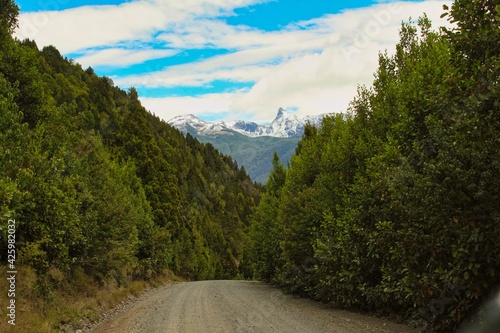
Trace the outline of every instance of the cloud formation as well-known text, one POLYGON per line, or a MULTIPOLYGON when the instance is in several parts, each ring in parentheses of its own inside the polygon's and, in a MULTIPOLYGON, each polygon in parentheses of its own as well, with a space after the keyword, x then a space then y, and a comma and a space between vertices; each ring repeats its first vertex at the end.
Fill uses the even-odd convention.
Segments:
POLYGON ((100 50, 91 50, 86 52, 81 56, 79 57, 77 61, 82 64, 88 64, 88 66, 96 66, 125 67, 131 65, 146 62, 144 61, 155 59, 169 57, 179 53, 175 50, 147 49, 138 49, 110 48, 100 50))
POLYGON ((26 38, 35 39, 41 46, 56 44, 62 53, 78 52, 90 48, 107 46, 122 42, 139 41, 152 41, 157 33, 165 31, 175 31, 177 24, 181 26, 194 23, 200 18, 211 18, 229 16, 235 8, 243 7, 267 1, 261 0, 138 0, 116 5, 85 6, 60 11, 56 0, 52 0, 53 4, 45 7, 51 10, 37 12, 23 13, 19 18, 20 27, 17 31, 17 36, 22 39, 26 38))
POLYGON ((450 5, 452 1, 395 2, 381 3, 368 7, 349 10, 287 25, 277 31, 264 31, 251 26, 227 24, 226 18, 234 14, 234 9, 254 5, 267 0, 140 0, 113 6, 89 6, 61 11, 56 10, 21 14, 18 38, 28 37, 36 40, 39 46, 54 44, 65 54, 78 54, 76 61, 85 66, 101 67, 106 66, 123 67, 155 59, 170 58, 184 52, 207 49, 225 51, 207 58, 163 67, 147 68, 133 75, 112 77, 115 83, 124 88, 134 86, 143 89, 163 87, 200 87, 200 93, 193 96, 168 96, 156 98, 141 98, 145 106, 166 120, 183 113, 206 114, 220 114, 230 118, 237 115, 246 119, 269 122, 279 106, 293 108, 301 115, 344 111, 356 93, 357 84, 370 84, 377 66, 378 52, 385 50, 392 51, 399 38, 398 33, 402 21, 427 13, 436 27, 448 23, 439 18, 443 3, 450 5), (201 88, 209 86, 215 81, 252 83, 251 89, 207 94, 201 88))

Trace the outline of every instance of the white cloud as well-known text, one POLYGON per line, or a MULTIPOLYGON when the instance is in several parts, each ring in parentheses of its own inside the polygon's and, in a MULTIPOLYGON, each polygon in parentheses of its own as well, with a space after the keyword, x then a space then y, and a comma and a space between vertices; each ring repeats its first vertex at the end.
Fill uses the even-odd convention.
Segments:
POLYGON ((39 12, 22 14, 19 19, 20 27, 17 32, 18 38, 26 38, 35 39, 40 47, 52 44, 57 46, 62 53, 71 53, 90 48, 111 45, 126 40, 145 40, 150 39, 151 34, 163 28, 171 22, 184 19, 182 13, 175 11, 173 16, 166 15, 167 8, 157 8, 153 2, 148 1, 127 2, 118 6, 88 6, 59 11, 39 12))
POLYGON ((329 48, 323 52, 295 58, 276 67, 270 73, 259 80, 246 95, 239 99, 232 105, 234 109, 246 109, 262 118, 272 118, 274 109, 281 107, 292 107, 297 108, 300 115, 315 114, 330 112, 341 112, 345 110, 349 102, 356 93, 357 84, 370 84, 374 66, 376 69, 377 51, 371 57, 368 53, 366 60, 352 67, 343 56, 342 52, 334 48, 329 48))
POLYGON ((39 46, 56 45, 62 53, 71 53, 94 47, 111 45, 123 41, 150 40, 154 34, 160 31, 171 30, 177 23, 190 22, 199 17, 215 17, 227 15, 231 15, 233 9, 267 1, 267 0, 141 0, 137 1, 127 2, 120 5, 86 6, 59 11, 54 6, 55 10, 25 13, 21 14, 19 18, 20 27, 16 32, 16 36, 21 39, 28 38, 36 40, 39 46))
POLYGON ((162 35, 158 37, 178 49, 186 49, 208 47, 220 49, 236 49, 232 53, 216 56, 192 63, 177 65, 151 72, 117 79, 117 84, 128 86, 132 85, 137 86, 200 86, 215 80, 225 80, 239 82, 255 82, 268 72, 274 66, 289 58, 314 51, 323 49, 335 34, 326 35, 312 31, 303 31, 299 29, 276 32, 267 32, 245 27, 231 27, 220 21, 202 21, 194 25, 186 31, 175 34, 162 35))
POLYGON ((230 53, 188 63, 151 70, 127 77, 113 77, 114 82, 122 87, 205 86, 216 80, 239 82, 255 82, 254 86, 247 91, 228 92, 188 97, 143 98, 141 100, 147 108, 166 120, 183 113, 211 114, 235 112, 246 119, 269 121, 274 117, 278 107, 294 107, 300 115, 343 111, 355 95, 358 84, 370 84, 377 67, 378 52, 388 49, 391 53, 399 39, 398 31, 402 21, 407 21, 410 16, 416 20, 425 11, 433 22, 434 27, 447 24, 440 17, 443 2, 451 6, 451 1, 398 2, 382 3, 370 7, 350 10, 337 14, 291 24, 278 31, 269 32, 246 26, 230 26, 223 20, 223 16, 233 15, 233 9, 267 1, 261 0, 143 0, 130 2, 117 6, 88 6, 69 10, 21 14, 18 38, 33 37, 40 46, 54 44, 64 53, 77 52, 84 55, 76 60, 84 64, 124 66, 162 57, 168 57, 179 51, 206 48, 229 50, 230 53), (151 49, 160 46, 161 50, 151 49))
POLYGON ((395 45, 399 40, 399 31, 402 21, 406 21, 411 15, 415 18, 426 12, 433 22, 434 28, 447 23, 439 18, 442 11, 442 2, 430 1, 423 3, 397 3, 347 11, 341 14, 328 16, 300 24, 307 26, 314 26, 320 31, 331 31, 330 39, 322 52, 302 55, 281 63, 258 81, 247 94, 236 100, 232 107, 237 110, 245 110, 269 121, 274 115, 274 109, 281 106, 297 108, 300 115, 305 115, 345 111, 349 103, 356 94, 357 86, 361 84, 370 85, 378 65, 378 53, 386 50, 390 53, 395 49, 395 45))
POLYGON ((173 66, 159 72, 152 72, 143 74, 124 77, 114 77, 113 80, 118 86, 127 87, 133 86, 136 87, 142 86, 149 87, 164 87, 185 86, 194 87, 209 86, 211 82, 218 80, 237 82, 253 82, 257 81, 267 73, 273 67, 268 65, 219 67, 203 62, 173 66))
MULTIPOLYGON (((280 32, 269 33, 260 31, 244 29, 234 29, 230 37, 225 39, 216 34, 216 38, 210 39, 208 34, 205 39, 205 43, 213 43, 216 39, 227 47, 231 45, 241 49, 230 54, 215 57, 193 64, 169 67, 167 70, 149 74, 150 81, 141 81, 145 85, 177 85, 208 84, 211 80, 220 79, 235 80, 255 79, 255 85, 247 92, 231 96, 224 93, 224 112, 231 111, 249 114, 246 119, 269 121, 274 117, 278 107, 296 108, 301 115, 344 111, 355 95, 359 84, 371 85, 378 63, 378 53, 387 49, 390 54, 399 40, 399 31, 402 21, 407 21, 411 17, 416 18, 426 12, 433 22, 434 28, 447 23, 439 17, 442 12, 442 1, 428 1, 421 3, 402 3, 382 4, 368 8, 349 10, 337 15, 331 15, 308 21, 300 22, 280 32), (260 34, 261 38, 250 38, 247 48, 239 44, 247 34, 253 35, 260 34)), ((201 109, 194 105, 192 110, 184 104, 177 113, 196 113, 201 109)), ((165 99, 160 101, 165 108, 173 100, 165 99)), ((134 77, 134 84, 141 84, 140 77, 134 77)), ((192 97, 197 101, 204 101, 204 96, 192 97)), ((193 29, 199 35, 203 29, 193 29)), ((124 82, 133 83, 127 78, 122 78, 124 82)), ((210 95, 210 99, 214 99, 216 95, 210 95)))
POLYGON ((219 114, 222 116, 229 112, 233 112, 231 105, 242 93, 234 92, 236 93, 229 93, 207 94, 199 96, 179 97, 149 98, 140 98, 142 104, 147 109, 166 121, 178 115, 185 114, 194 114, 198 116, 202 116, 205 114, 219 114))
POLYGON ((134 64, 141 63, 148 60, 173 56, 179 52, 175 50, 158 50, 154 49, 138 50, 130 50, 118 48, 111 48, 107 49, 94 51, 89 51, 82 56, 76 58, 75 61, 79 63, 84 67, 106 66, 119 67, 125 67, 134 64))

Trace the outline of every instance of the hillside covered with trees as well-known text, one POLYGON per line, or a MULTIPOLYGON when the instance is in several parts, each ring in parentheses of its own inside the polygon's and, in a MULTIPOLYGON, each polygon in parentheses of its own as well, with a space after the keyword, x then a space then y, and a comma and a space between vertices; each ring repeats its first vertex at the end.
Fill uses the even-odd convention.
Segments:
POLYGON ((210 143, 222 153, 230 156, 241 165, 252 179, 259 184, 265 184, 269 177, 269 172, 272 167, 272 161, 273 153, 276 152, 284 163, 288 162, 293 154, 300 138, 281 138, 265 136, 253 138, 246 136, 234 131, 224 135, 202 135, 194 133, 192 135, 204 143, 210 143))
POLYGON ((360 88, 350 107, 349 116, 325 117, 321 128, 308 127, 287 169, 275 157, 272 174, 253 220, 249 254, 258 278, 278 284, 293 292, 346 308, 396 314, 407 321, 417 322, 438 332, 452 332, 500 287, 500 88, 499 81, 500 55, 500 6, 497 1, 456 0, 451 9, 445 8, 445 13, 456 28, 435 32, 425 16, 413 23, 403 25, 394 55, 381 54, 373 86, 360 88))
POLYGON ((244 253, 244 232, 259 197, 259 190, 243 170, 229 157, 221 154, 209 144, 201 144, 189 134, 186 138, 178 131, 145 110, 140 104, 136 90, 132 88, 127 92, 115 87, 109 78, 97 76, 91 68, 86 69, 61 55, 55 47, 49 46, 39 50, 35 42, 14 40, 11 35, 17 24, 18 9, 14 2, 1 0, 0 5, 0 212, 1 216, 0 261, 3 269, 7 267, 7 224, 9 219, 16 221, 15 245, 17 266, 34 272, 33 292, 40 297, 50 298, 54 291, 82 274, 102 283, 113 279, 119 284, 130 279, 146 279, 166 270, 188 279, 209 279, 234 278, 240 274, 240 266, 244 253))
POLYGON ((61 328, 62 321, 89 315, 83 306, 70 316, 57 307, 69 299, 96 298, 98 291, 140 280, 149 280, 167 270, 187 279, 227 279, 245 276, 275 283, 286 289, 339 307, 391 314, 437 332, 454 332, 499 287, 500 261, 500 93, 498 69, 500 65, 500 7, 495 0, 457 0, 445 13, 455 28, 435 31, 425 16, 416 22, 402 25, 399 42, 393 55, 382 53, 372 87, 360 87, 347 115, 327 116, 319 129, 308 125, 288 167, 283 166, 275 153, 272 172, 263 192, 231 158, 218 152, 211 144, 201 144, 191 135, 185 136, 141 107, 135 88, 124 91, 105 78, 62 56, 54 45, 39 49, 34 41, 11 38, 17 24, 18 8, 12 0, 0 0, 0 249, 0 271, 5 277, 9 261, 8 220, 15 220, 15 266, 19 271, 18 316, 49 319, 53 308, 57 317, 43 327, 27 327, 34 332, 61 328))

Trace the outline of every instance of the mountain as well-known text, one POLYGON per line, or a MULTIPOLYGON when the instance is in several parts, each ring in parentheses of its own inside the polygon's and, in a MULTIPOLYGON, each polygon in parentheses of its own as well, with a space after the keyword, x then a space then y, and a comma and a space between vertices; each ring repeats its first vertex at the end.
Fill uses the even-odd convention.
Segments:
POLYGON ((247 174, 255 181, 261 184, 266 184, 272 165, 273 152, 276 151, 282 163, 286 164, 294 153, 300 137, 284 138, 267 136, 257 137, 249 137, 232 130, 225 130, 225 134, 203 135, 199 135, 189 132, 201 142, 206 143, 210 143, 219 151, 224 154, 232 157, 239 165, 244 167, 247 174))
POLYGON ((188 128, 190 127, 194 129, 198 135, 221 134, 225 134, 224 130, 228 130, 237 132, 249 137, 259 137, 266 136, 284 138, 294 138, 301 137, 304 131, 305 124, 308 122, 315 126, 319 126, 324 115, 308 116, 301 118, 280 108, 275 118, 271 123, 262 125, 256 123, 239 120, 226 122, 222 121, 218 122, 207 122, 202 120, 191 114, 187 115, 181 115, 173 118, 167 122, 185 133, 189 132, 188 128))
POLYGON ((262 184, 266 183, 271 169, 273 152, 276 151, 282 163, 286 165, 295 151, 296 146, 304 131, 305 124, 309 122, 315 126, 319 126, 324 115, 300 118, 280 108, 275 118, 270 124, 262 125, 252 122, 241 121, 223 122, 206 122, 193 115, 183 115, 170 119, 168 123, 186 134, 188 133, 203 143, 210 143, 223 154, 229 155, 240 165, 244 167, 246 171, 253 180, 262 184))
MULTIPOLYGON (((13 247, 6 234, 9 224, 16 251, 9 259, 6 251, 0 251, 0 264, 3 269, 10 260, 10 270, 17 268, 29 273, 29 284, 23 284, 23 291, 31 297, 19 297, 15 305, 26 311, 19 314, 20 331, 36 331, 43 326, 46 331, 73 330, 77 315, 95 317, 101 309, 94 307, 97 295, 107 294, 106 304, 111 307, 121 298, 152 285, 157 285, 177 276, 190 280, 234 279, 252 268, 244 266, 246 232, 262 190, 230 156, 224 156, 210 144, 204 144, 180 132, 142 107, 136 88, 125 91, 116 86, 110 78, 98 76, 92 68, 83 69, 81 65, 65 57, 53 46, 45 46, 41 51, 34 41, 14 39, 10 34, 17 23, 18 8, 12 0, 1 0, 0 8, 0 248, 13 247), (22 264, 14 268, 14 259, 22 264), (75 299, 85 302, 75 306, 75 299), (80 312, 80 305, 90 311, 80 312), (46 312, 55 314, 47 319, 46 312)), ((0 332, 8 332, 11 325, 1 320, 0 332)))

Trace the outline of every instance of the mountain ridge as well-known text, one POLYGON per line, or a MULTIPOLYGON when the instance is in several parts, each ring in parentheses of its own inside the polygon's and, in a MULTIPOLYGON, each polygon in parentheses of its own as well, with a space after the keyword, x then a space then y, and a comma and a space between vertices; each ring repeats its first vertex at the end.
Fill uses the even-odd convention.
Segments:
POLYGON ((300 117, 287 111, 283 108, 279 108, 277 115, 271 123, 267 124, 258 124, 254 122, 242 121, 244 120, 211 122, 205 121, 192 114, 177 116, 167 121, 169 124, 185 133, 190 132, 187 127, 192 127, 195 132, 199 135, 205 135, 228 134, 227 130, 236 132, 252 138, 267 136, 279 138, 301 138, 306 124, 310 123, 315 126, 320 126, 322 118, 328 114, 300 117))
POLYGON ((286 165, 290 160, 300 139, 303 135, 305 126, 308 122, 315 126, 319 127, 325 114, 314 116, 299 117, 279 107, 276 117, 270 124, 259 124, 242 120, 230 121, 207 122, 191 114, 178 116, 169 120, 168 124, 176 128, 186 135, 190 134, 201 142, 212 144, 217 150, 226 155, 230 155, 237 163, 245 168, 252 180, 262 184, 266 184, 272 165, 273 152, 277 153, 282 163, 286 165))

